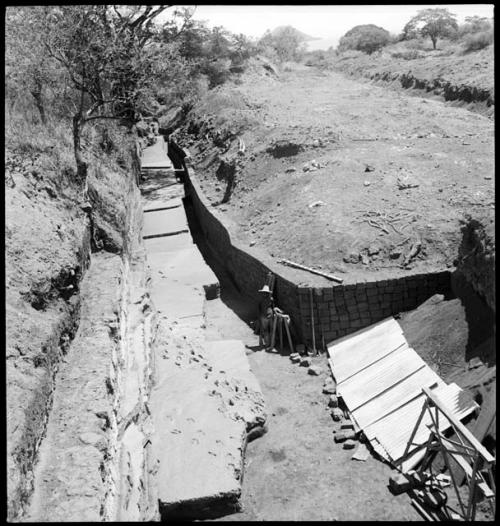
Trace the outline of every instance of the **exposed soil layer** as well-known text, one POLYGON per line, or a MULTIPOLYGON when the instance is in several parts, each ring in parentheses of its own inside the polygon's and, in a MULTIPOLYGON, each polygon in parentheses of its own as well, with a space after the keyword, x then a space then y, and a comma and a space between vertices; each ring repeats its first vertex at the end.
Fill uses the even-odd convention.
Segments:
POLYGON ((66 354, 79 325, 80 282, 89 264, 92 250, 108 250, 122 254, 134 232, 126 218, 127 198, 133 178, 134 148, 127 137, 121 137, 113 155, 105 155, 92 141, 88 142, 87 155, 90 160, 89 181, 89 203, 82 202, 83 192, 75 183, 71 166, 71 150, 66 140, 58 141, 47 132, 47 137, 33 139, 6 151, 6 312, 8 487, 8 515, 11 519, 21 516, 27 505, 33 489, 33 468, 37 460, 38 450, 44 436, 60 361, 66 354), (118 161, 131 172, 128 179, 118 161))
POLYGON ((78 325, 79 309, 78 283, 88 264, 90 245, 87 216, 79 208, 74 206, 75 189, 59 175, 48 169, 50 156, 44 152, 30 160, 26 155, 6 150, 6 181, 11 181, 6 187, 5 261, 6 265, 6 339, 7 405, 8 483, 9 517, 15 517, 25 506, 32 490, 31 472, 45 428, 47 415, 51 404, 54 379, 60 359, 65 353, 78 325))
POLYGON ((457 274, 463 277, 486 302, 490 309, 496 312, 495 275, 495 244, 494 217, 485 213, 474 217, 467 215, 462 223, 462 231, 463 235, 459 250, 457 274))
POLYGON ((494 92, 493 71, 494 65, 493 46, 474 52, 466 52, 458 46, 442 41, 437 50, 428 49, 424 44, 423 49, 408 49, 409 43, 402 43, 387 47, 369 56, 360 52, 347 52, 339 55, 325 65, 354 76, 379 81, 405 89, 415 89, 417 94, 451 102, 488 116, 494 116, 494 92))
MULTIPOLYGON (((284 258, 334 274, 349 280, 394 278, 412 271, 423 272, 453 268, 461 241, 460 220, 465 212, 493 214, 494 198, 493 171, 493 123, 485 117, 432 100, 420 99, 346 78, 337 73, 298 67, 276 78, 250 73, 236 86, 225 86, 212 92, 192 110, 184 127, 174 134, 180 145, 188 146, 193 156, 193 165, 209 200, 238 224, 239 234, 253 246, 260 247, 278 259, 284 258), (219 166, 232 162, 237 168, 229 202, 225 203, 229 182, 216 178, 219 166)), ((324 283, 324 279, 302 274, 309 284, 324 283)))

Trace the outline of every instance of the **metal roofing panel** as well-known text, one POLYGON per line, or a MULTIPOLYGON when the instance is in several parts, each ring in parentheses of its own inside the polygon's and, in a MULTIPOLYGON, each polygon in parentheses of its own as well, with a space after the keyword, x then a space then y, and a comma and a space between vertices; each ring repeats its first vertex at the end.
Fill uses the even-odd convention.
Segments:
POLYGON ((406 403, 420 394, 423 386, 429 387, 435 383, 440 384, 444 383, 437 374, 428 367, 424 367, 380 395, 373 398, 354 411, 352 413, 360 427, 364 427, 383 417, 406 403))
MULTIPOLYGON (((396 461, 403 455, 421 412, 425 398, 421 388, 434 385, 434 391, 457 419, 462 419, 477 407, 470 397, 455 384, 446 385, 408 345, 399 325, 392 317, 376 324, 328 345, 329 363, 336 380, 339 393, 343 398, 351 414, 354 423, 362 429, 376 451, 385 459, 396 461)), ((413 440, 414 444, 422 444, 427 440, 430 432, 426 424, 431 423, 430 416, 426 413, 413 440)), ((440 429, 445 430, 450 424, 443 417, 440 422, 440 429)))
POLYGON ((333 350, 339 359, 345 351, 349 353, 351 348, 357 345, 365 339, 377 336, 381 334, 387 335, 393 332, 402 334, 402 330, 401 327, 393 317, 390 317, 370 326, 333 341, 327 345, 330 355, 333 350))
MULTIPOLYGON (((403 454, 421 412, 426 397, 422 396, 412 401, 375 423, 362 429, 369 440, 376 439, 386 452, 385 457, 397 461, 403 454)), ((477 405, 470 397, 455 384, 447 385, 443 383, 433 391, 458 419, 462 419, 476 409, 477 405)), ((432 421, 427 411, 420 424, 416 435, 412 442, 416 444, 422 444, 428 439, 430 432, 427 426, 432 421)), ((439 423, 440 430, 444 430, 451 426, 443 416, 439 423)))
POLYGON ((386 322, 375 327, 373 332, 364 330, 362 334, 356 333, 352 341, 345 341, 339 344, 333 344, 328 347, 328 351, 333 363, 333 373, 337 382, 340 383, 359 371, 369 366, 397 348, 401 346, 407 346, 407 343, 402 333, 399 325, 396 321, 392 319, 393 323, 386 322))
POLYGON ((418 356, 414 350, 407 347, 398 349, 369 367, 361 371, 342 383, 338 384, 337 389, 340 394, 348 406, 351 412, 355 411, 361 404, 368 401, 397 384, 419 369, 426 367, 425 362, 418 356))

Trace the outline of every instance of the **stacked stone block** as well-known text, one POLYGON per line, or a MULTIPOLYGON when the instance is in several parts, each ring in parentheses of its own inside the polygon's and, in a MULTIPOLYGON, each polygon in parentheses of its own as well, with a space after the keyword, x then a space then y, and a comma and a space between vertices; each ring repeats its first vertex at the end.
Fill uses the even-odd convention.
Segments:
POLYGON ((370 325, 392 315, 415 308, 436 293, 450 295, 450 272, 446 271, 416 274, 398 278, 359 282, 355 284, 335 285, 328 287, 300 287, 280 275, 280 270, 271 258, 265 255, 255 257, 244 250, 238 240, 230 235, 228 229, 216 215, 210 210, 211 206, 204 196, 191 167, 186 182, 186 189, 192 200, 194 210, 207 241, 215 253, 219 255, 239 290, 257 305, 259 299, 257 290, 265 283, 269 270, 275 275, 275 298, 278 306, 291 316, 295 341, 310 345, 312 341, 311 314, 309 290, 313 289, 313 307, 316 347, 320 346, 323 339, 326 343, 370 325))

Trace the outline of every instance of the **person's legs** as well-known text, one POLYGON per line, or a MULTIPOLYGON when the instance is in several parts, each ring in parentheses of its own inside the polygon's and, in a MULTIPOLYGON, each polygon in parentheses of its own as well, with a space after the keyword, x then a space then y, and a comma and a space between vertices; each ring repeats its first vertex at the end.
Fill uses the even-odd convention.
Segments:
POLYGON ((270 319, 265 316, 261 316, 259 319, 259 328, 260 326, 259 335, 259 345, 263 345, 267 349, 270 345, 270 319))

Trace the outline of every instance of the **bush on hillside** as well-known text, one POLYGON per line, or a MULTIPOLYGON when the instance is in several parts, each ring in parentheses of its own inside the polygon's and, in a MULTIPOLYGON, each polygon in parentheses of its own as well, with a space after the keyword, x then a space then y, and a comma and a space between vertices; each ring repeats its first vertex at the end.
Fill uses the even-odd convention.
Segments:
POLYGON ((368 54, 371 54, 391 42, 391 37, 388 31, 382 28, 372 24, 356 26, 350 30, 340 39, 338 47, 339 51, 352 50, 358 50, 368 54))
POLYGON ((305 50, 304 38, 301 33, 291 26, 285 26, 277 28, 273 31, 267 31, 259 41, 257 46, 258 52, 264 55, 271 60, 281 63, 288 61, 298 61, 303 57, 305 50))
POLYGON ((473 16, 471 17, 466 17, 464 24, 460 25, 458 31, 459 36, 462 38, 466 35, 471 34, 475 34, 494 30, 493 27, 492 18, 491 20, 485 17, 473 16))
POLYGON ((416 49, 409 49, 411 50, 403 51, 398 51, 391 53, 391 57, 398 59, 411 60, 412 60, 424 57, 425 55, 421 53, 416 49))
POLYGON ((465 51, 476 51, 484 48, 488 46, 493 43, 493 30, 476 33, 467 35, 465 39, 464 47, 465 51))

